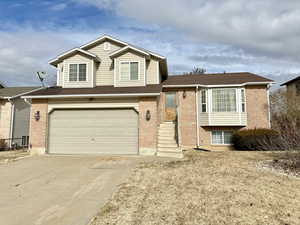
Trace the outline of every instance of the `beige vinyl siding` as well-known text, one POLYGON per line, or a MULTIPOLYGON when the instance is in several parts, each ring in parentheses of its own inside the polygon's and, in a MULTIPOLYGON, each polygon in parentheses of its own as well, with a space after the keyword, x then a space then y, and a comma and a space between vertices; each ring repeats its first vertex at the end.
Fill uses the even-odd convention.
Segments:
POLYGON ((95 70, 96 77, 95 82, 97 87, 98 86, 109 85, 113 85, 114 83, 114 69, 113 60, 109 56, 110 53, 117 50, 121 48, 120 45, 110 41, 111 50, 109 51, 104 51, 104 42, 90 48, 86 49, 87 50, 92 53, 98 56, 98 58, 102 61, 99 63, 97 63, 96 72, 95 70))
POLYGON ((147 60, 146 65, 146 72, 147 84, 159 84, 160 81, 159 76, 160 76, 159 71, 159 61, 153 58, 149 59, 151 60, 147 60))
POLYGON ((10 137, 10 131, 11 117, 11 113, 12 107, 11 103, 6 100, 0 100, 0 138, 2 139, 6 139, 10 137))
POLYGON ((16 140, 14 140, 14 143, 16 143, 21 146, 22 144, 22 136, 29 136, 30 113, 30 105, 20 98, 19 98, 15 100, 14 101, 14 114, 13 133, 13 138, 16 138, 16 140))
POLYGON ((124 54, 116 58, 116 64, 115 68, 116 68, 115 74, 116 78, 115 82, 115 86, 145 86, 145 69, 146 71, 145 64, 145 57, 141 55, 134 52, 129 51, 124 54), (139 62, 139 80, 123 81, 120 78, 120 62, 139 62))
POLYGON ((138 154, 138 115, 134 110, 130 109, 73 109, 71 110, 55 110, 50 114, 49 131, 49 141, 48 152, 58 154, 138 154))
POLYGON ((64 68, 63 73, 63 87, 66 88, 79 88, 90 87, 94 87, 93 82, 94 77, 93 76, 93 67, 94 61, 90 58, 81 54, 78 53, 64 60, 63 63, 64 68), (87 65, 87 81, 69 81, 69 64, 80 64, 82 63, 86 63, 87 65))
POLYGON ((59 63, 57 66, 57 77, 58 75, 57 80, 57 86, 62 86, 63 75, 62 68, 64 71, 63 64, 64 63, 59 63))

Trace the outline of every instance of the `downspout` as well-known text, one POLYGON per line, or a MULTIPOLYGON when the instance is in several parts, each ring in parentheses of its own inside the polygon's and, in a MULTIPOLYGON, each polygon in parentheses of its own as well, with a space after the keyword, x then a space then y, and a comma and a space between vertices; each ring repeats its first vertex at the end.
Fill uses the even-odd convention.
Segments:
POLYGON ((270 89, 271 85, 269 84, 267 87, 267 97, 268 111, 269 128, 271 128, 271 118, 270 103, 270 89))
POLYGON ((11 115, 10 124, 9 139, 9 148, 13 147, 12 146, 13 130, 14 123, 15 107, 14 102, 10 99, 12 98, 8 98, 8 100, 11 104, 11 115))
POLYGON ((199 129, 199 104, 198 97, 199 99, 198 91, 199 87, 197 84, 196 89, 196 127, 197 143, 197 148, 199 148, 200 144, 199 129))

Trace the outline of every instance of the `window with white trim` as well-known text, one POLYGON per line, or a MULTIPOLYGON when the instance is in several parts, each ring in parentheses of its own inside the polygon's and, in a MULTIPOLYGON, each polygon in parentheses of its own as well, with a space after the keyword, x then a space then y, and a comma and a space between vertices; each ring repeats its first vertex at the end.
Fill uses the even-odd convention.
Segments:
POLYGON ((229 145, 233 143, 231 141, 233 132, 231 131, 212 131, 212 144, 219 145, 229 145))
POLYGON ((73 82, 82 81, 86 81, 87 79, 87 64, 69 64, 69 81, 73 82))
POLYGON ((139 78, 139 62, 120 62, 120 80, 123 81, 127 81, 138 80, 139 78))
POLYGON ((237 106, 236 101, 237 103, 236 89, 234 88, 215 88, 217 89, 212 89, 212 112, 237 112, 237 106))
POLYGON ((207 112, 207 90, 203 89, 201 91, 201 112, 207 112))
POLYGON ((241 112, 245 112, 245 89, 241 89, 241 93, 240 91, 241 95, 241 112))

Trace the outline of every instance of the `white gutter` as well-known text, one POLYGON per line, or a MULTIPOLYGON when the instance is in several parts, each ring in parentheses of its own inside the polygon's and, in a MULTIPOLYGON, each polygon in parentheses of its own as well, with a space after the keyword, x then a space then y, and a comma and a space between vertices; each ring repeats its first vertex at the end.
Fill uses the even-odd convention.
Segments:
POLYGON ((28 96, 23 96, 20 98, 27 99, 35 99, 56 98, 80 98, 91 97, 89 98, 96 97, 130 97, 149 96, 160 96, 160 93, 134 93, 130 94, 131 93, 127 94, 83 94, 65 95, 46 95, 28 96))
POLYGON ((164 85, 162 86, 168 88, 185 87, 202 87, 206 88, 221 87, 239 87, 247 85, 264 85, 273 84, 276 82, 246 82, 241 84, 236 84, 220 85, 206 85, 196 84, 180 85, 164 85))
POLYGON ((199 129, 199 102, 198 85, 196 88, 196 128, 197 144, 197 148, 199 148, 200 144, 199 129))

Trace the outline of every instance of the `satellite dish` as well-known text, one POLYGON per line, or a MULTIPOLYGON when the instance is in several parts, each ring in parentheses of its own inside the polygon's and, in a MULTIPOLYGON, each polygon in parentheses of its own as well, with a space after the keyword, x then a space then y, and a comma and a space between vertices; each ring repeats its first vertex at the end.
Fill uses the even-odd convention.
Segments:
POLYGON ((43 81, 45 81, 43 80, 47 77, 47 73, 43 71, 38 71, 37 74, 39 79, 43 86, 45 86, 43 81))

